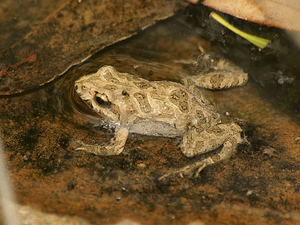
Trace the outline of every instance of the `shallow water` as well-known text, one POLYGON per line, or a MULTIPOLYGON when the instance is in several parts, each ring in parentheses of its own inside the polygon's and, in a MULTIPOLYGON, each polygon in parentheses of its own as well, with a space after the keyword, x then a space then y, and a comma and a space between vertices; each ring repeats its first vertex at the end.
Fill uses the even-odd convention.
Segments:
MULTIPOLYGON (((248 224, 266 224, 271 221, 275 224, 290 224, 299 222, 299 207, 300 168, 299 164, 300 148, 296 138, 300 136, 299 121, 296 107, 291 107, 297 101, 289 96, 276 96, 277 89, 296 87, 296 83, 275 84, 273 76, 263 75, 264 79, 269 77, 270 81, 259 82, 257 78, 260 64, 256 65, 249 59, 247 65, 236 58, 236 63, 241 65, 249 72, 250 80, 246 86, 229 90, 213 91, 204 91, 208 98, 216 107, 224 117, 223 121, 235 121, 241 124, 250 144, 240 146, 237 153, 231 160, 206 168, 197 179, 176 177, 166 181, 157 181, 158 177, 171 170, 201 159, 202 155, 189 160, 181 154, 177 145, 181 139, 157 138, 131 135, 127 142, 124 153, 118 156, 102 157, 79 151, 74 151, 73 142, 79 139, 89 143, 100 143, 112 137, 113 133, 103 129, 102 120, 87 108, 74 93, 74 81, 81 76, 95 72, 101 65, 112 65, 121 72, 129 72, 150 80, 167 80, 178 81, 184 76, 197 73, 203 65, 196 65, 200 55, 199 44, 209 52, 214 52, 216 47, 205 39, 199 37, 197 33, 172 18, 147 30, 132 38, 107 48, 80 65, 73 67, 62 77, 38 89, 23 94, 0 98, 0 122, 6 146, 6 157, 15 181, 15 187, 18 198, 22 204, 34 206, 46 212, 74 215, 87 219, 96 224, 110 224, 126 218, 145 224, 161 223, 166 224, 183 224, 199 219, 205 223, 228 224, 238 224, 241 220, 248 224), (232 218, 238 218, 236 223, 232 218)), ((296 91, 280 91, 280 93, 296 93, 296 91)))

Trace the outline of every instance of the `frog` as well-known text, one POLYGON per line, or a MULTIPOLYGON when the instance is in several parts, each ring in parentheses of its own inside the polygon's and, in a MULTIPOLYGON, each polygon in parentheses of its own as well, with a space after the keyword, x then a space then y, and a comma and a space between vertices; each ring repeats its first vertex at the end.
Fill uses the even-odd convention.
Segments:
POLYGON ((215 108, 202 93, 200 88, 215 89, 222 89, 245 85, 248 80, 248 74, 230 62, 220 61, 218 69, 207 74, 201 74, 184 77, 180 83, 169 81, 149 81, 133 74, 118 72, 113 66, 107 65, 103 66, 95 73, 85 75, 76 80, 74 87, 75 91, 82 101, 92 110, 103 117, 104 123, 114 128, 115 134, 109 143, 95 144, 87 144, 80 140, 76 141, 76 150, 82 150, 100 156, 109 156, 118 155, 123 152, 129 134, 138 134, 150 136, 158 136, 174 138, 181 137, 180 149, 183 155, 189 158, 210 152, 222 146, 219 153, 182 168, 176 169, 159 178, 163 179, 173 174, 186 174, 197 169, 196 176, 207 166, 230 158, 236 151, 237 146, 245 141, 242 135, 242 129, 236 122, 222 123, 220 115, 215 108))

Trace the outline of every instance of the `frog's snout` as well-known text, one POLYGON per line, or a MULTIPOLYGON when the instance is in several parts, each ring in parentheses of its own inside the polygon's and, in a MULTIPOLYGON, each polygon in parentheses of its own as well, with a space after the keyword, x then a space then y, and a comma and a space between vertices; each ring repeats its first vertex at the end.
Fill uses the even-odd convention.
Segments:
POLYGON ((77 93, 84 91, 86 88, 87 90, 87 86, 83 84, 81 84, 75 83, 74 88, 77 93))

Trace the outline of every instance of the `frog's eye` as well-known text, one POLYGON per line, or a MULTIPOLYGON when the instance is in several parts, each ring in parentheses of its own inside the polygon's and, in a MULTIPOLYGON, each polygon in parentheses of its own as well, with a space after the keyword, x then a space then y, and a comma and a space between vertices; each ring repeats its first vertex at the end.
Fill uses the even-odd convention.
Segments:
POLYGON ((108 96, 105 94, 104 93, 102 94, 97 93, 95 97, 95 98, 99 105, 100 103, 100 105, 103 104, 110 102, 109 101, 108 96))
POLYGON ((105 103, 101 97, 97 97, 96 95, 96 98, 95 98, 98 104, 101 105, 105 103))

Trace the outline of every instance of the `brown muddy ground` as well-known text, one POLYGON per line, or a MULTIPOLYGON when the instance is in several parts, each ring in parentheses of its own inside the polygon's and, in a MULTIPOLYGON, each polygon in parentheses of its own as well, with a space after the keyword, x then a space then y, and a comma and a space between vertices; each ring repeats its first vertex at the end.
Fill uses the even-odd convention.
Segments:
POLYGON ((102 157, 79 151, 75 152, 71 142, 80 139, 88 143, 100 143, 112 137, 112 133, 90 125, 79 117, 72 104, 70 91, 75 78, 84 74, 88 70, 93 71, 102 64, 111 64, 122 70, 132 69, 137 63, 141 66, 141 75, 153 79, 167 79, 178 80, 181 75, 180 70, 188 65, 174 67, 170 59, 189 59, 193 55, 200 54, 196 43, 203 42, 194 34, 177 32, 171 41, 168 32, 174 31, 174 26, 182 27, 171 19, 168 25, 162 23, 140 35, 100 53, 81 66, 73 68, 59 80, 39 89, 18 95, 0 98, 0 124, 6 146, 5 156, 14 180, 15 190, 20 204, 34 207, 44 212, 75 216, 86 219, 93 224, 113 224, 124 219, 130 219, 140 224, 188 224, 195 221, 199 224, 300 224, 300 168, 299 164, 300 150, 300 131, 298 115, 290 110, 284 112, 276 99, 260 85, 251 79, 245 87, 219 91, 204 91, 222 115, 229 114, 223 121, 236 121, 242 126, 249 143, 239 146, 238 151, 230 160, 204 169, 199 178, 175 177, 161 181, 157 180, 160 176, 169 171, 201 159, 202 155, 188 160, 180 151, 178 147, 180 139, 161 138, 130 135, 123 154, 116 156, 102 157), (138 43, 157 35, 162 31, 155 42, 148 42, 148 49, 139 54, 147 57, 146 63, 134 58, 114 52, 113 48, 119 49, 124 46, 131 51, 140 49, 138 43), (167 58, 171 65, 161 68, 154 63, 147 61, 149 58, 167 58), (164 50, 157 56, 149 56, 149 49, 158 49, 161 43, 164 50), (144 69, 147 65, 152 68, 144 69), (167 53, 164 48, 170 49, 167 53), (164 76, 169 73, 169 78, 164 76))

